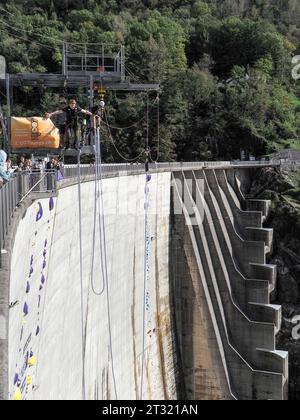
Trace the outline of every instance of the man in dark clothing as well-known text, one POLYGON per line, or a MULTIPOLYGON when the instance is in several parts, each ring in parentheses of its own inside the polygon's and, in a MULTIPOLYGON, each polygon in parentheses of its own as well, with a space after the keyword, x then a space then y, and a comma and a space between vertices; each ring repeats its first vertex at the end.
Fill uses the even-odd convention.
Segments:
POLYGON ((49 170, 49 171, 54 169, 55 167, 55 159, 52 157, 49 161, 46 166, 46 169, 49 170))
POLYGON ((53 156, 49 161, 46 166, 46 170, 49 171, 46 176, 47 180, 47 190, 50 191, 54 189, 54 186, 53 173, 55 169, 55 160, 53 156))
POLYGON ((74 137, 74 148, 77 149, 78 147, 78 127, 79 129, 78 120, 79 114, 81 113, 92 116, 93 114, 89 111, 82 109, 77 103, 75 99, 70 99, 67 107, 66 107, 61 110, 56 111, 52 113, 46 113, 45 118, 47 119, 59 114, 66 113, 66 149, 70 148, 70 140, 73 129, 74 137))

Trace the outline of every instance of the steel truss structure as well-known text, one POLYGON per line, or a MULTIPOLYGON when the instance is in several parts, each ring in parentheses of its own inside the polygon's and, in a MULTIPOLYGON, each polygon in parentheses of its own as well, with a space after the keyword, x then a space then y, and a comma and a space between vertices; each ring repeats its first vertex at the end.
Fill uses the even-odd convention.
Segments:
MULTIPOLYGON (((7 74, 5 80, 0 80, 0 84, 4 85, 6 90, 7 104, 6 120, 7 124, 5 141, 7 142, 6 147, 7 151, 12 152, 10 147, 11 141, 10 119, 13 114, 13 108, 14 88, 26 86, 67 89, 82 88, 88 91, 90 110, 94 105, 94 95, 95 89, 99 89, 128 92, 148 92, 161 90, 159 84, 143 84, 131 83, 130 77, 126 77, 125 56, 125 47, 121 45, 95 44, 64 43, 62 54, 62 71, 60 74, 52 73, 43 74, 39 73, 29 73, 7 74)), ((93 148, 87 147, 82 153, 90 154, 93 148)), ((26 149, 26 153, 36 154, 37 150, 30 150, 26 149)), ((44 154, 53 153, 53 151, 44 150, 39 152, 44 154)), ((24 153, 24 150, 15 150, 14 153, 24 153)), ((57 150, 56 153, 62 153, 62 150, 57 150)), ((74 153, 68 151, 69 155, 74 153)))

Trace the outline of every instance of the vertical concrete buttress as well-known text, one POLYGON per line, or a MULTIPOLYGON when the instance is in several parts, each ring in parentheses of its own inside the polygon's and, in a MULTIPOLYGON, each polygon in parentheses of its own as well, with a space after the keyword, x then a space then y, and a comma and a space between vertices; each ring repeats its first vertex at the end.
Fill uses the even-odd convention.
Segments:
MULTIPOLYGON (((174 248, 180 252, 180 260, 176 265, 178 271, 173 281, 178 285, 183 275, 179 268, 188 263, 197 273, 194 283, 190 281, 191 270, 185 271, 186 289, 184 296, 196 294, 196 290, 207 289, 206 304, 210 302, 211 306, 210 319, 214 329, 215 342, 211 341, 213 351, 214 364, 224 366, 218 372, 224 372, 222 384, 223 395, 231 398, 248 400, 265 399, 285 400, 288 380, 288 358, 287 353, 275 350, 275 337, 281 326, 281 310, 279 306, 270 304, 270 295, 274 287, 276 272, 275 268, 266 264, 266 256, 272 245, 272 230, 263 228, 263 222, 267 216, 269 203, 253 201, 244 211, 239 201, 244 199, 240 188, 235 193, 236 174, 220 169, 208 169, 198 171, 174 172, 174 207, 178 209, 178 201, 181 205, 184 215, 174 215, 172 225, 174 248), (227 181, 231 178, 232 184, 227 181)), ((194 370, 194 377, 200 364, 206 376, 214 371, 201 361, 201 350, 196 346, 197 334, 192 337, 181 327, 180 335, 182 368, 188 387, 187 395, 204 396, 201 386, 191 388, 190 369, 194 370), (187 353, 183 350, 189 346, 194 350, 187 353)), ((204 305, 192 295, 190 299, 191 306, 178 307, 178 324, 187 326, 188 322, 184 319, 186 311, 194 316, 193 323, 201 320, 199 312, 203 311, 204 305)), ((182 286, 177 290, 177 294, 182 294, 182 286)), ((179 295, 176 301, 182 302, 179 295)), ((218 396, 221 400, 222 391, 218 396)))

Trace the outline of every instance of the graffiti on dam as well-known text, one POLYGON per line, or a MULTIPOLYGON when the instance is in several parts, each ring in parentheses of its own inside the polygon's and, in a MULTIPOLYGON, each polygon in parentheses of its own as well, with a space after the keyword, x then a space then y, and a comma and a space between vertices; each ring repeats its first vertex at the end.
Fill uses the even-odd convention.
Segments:
POLYGON ((47 264, 48 246, 52 233, 54 221, 54 212, 51 214, 55 206, 55 199, 49 198, 49 215, 45 217, 47 212, 39 201, 32 217, 35 217, 34 235, 35 239, 30 250, 29 267, 29 273, 25 283, 25 295, 20 318, 20 334, 18 354, 15 366, 15 371, 13 377, 13 392, 11 396, 12 400, 26 400, 31 392, 33 392, 37 385, 35 382, 38 365, 39 339, 41 328, 43 312, 44 294, 47 275, 47 264), (43 224, 43 229, 38 225, 43 224))

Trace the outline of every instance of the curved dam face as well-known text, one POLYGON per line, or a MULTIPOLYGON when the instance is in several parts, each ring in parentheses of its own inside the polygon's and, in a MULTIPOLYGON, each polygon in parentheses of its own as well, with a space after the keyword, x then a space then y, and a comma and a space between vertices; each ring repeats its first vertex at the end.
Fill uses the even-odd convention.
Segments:
POLYGON ((0 271, 0 398, 36 400, 107 400, 168 399, 213 400, 281 400, 287 398, 288 376, 288 354, 276 349, 276 335, 281 329, 281 307, 271 303, 276 286, 276 266, 268 264, 268 257, 272 250, 273 230, 264 228, 271 202, 246 199, 243 192, 249 182, 251 170, 223 167, 218 168, 186 169, 140 175, 130 168, 127 175, 115 173, 102 180, 103 189, 88 176, 82 178, 80 195, 75 179, 61 181, 57 194, 33 197, 15 212, 14 222, 5 244, 6 248, 0 271))
POLYGON ((170 173, 154 175, 146 184, 144 175, 107 179, 103 181, 103 199, 104 203, 108 283, 105 278, 105 259, 101 252, 98 210, 95 225, 95 182, 86 182, 81 185, 82 217, 82 246, 83 290, 81 295, 78 190, 76 185, 60 189, 56 197, 35 201, 27 210, 16 231, 11 259, 10 301, 16 304, 10 309, 9 324, 9 397, 13 398, 17 388, 21 390, 23 399, 83 399, 83 387, 86 399, 149 399, 176 399, 174 349, 171 325, 169 279, 170 173), (145 188, 148 188, 149 218, 147 231, 145 235, 145 188), (145 276, 145 236, 147 244, 147 264, 145 276), (144 278, 146 295, 145 322, 144 327, 144 278), (143 370, 143 386, 140 384, 143 370))

